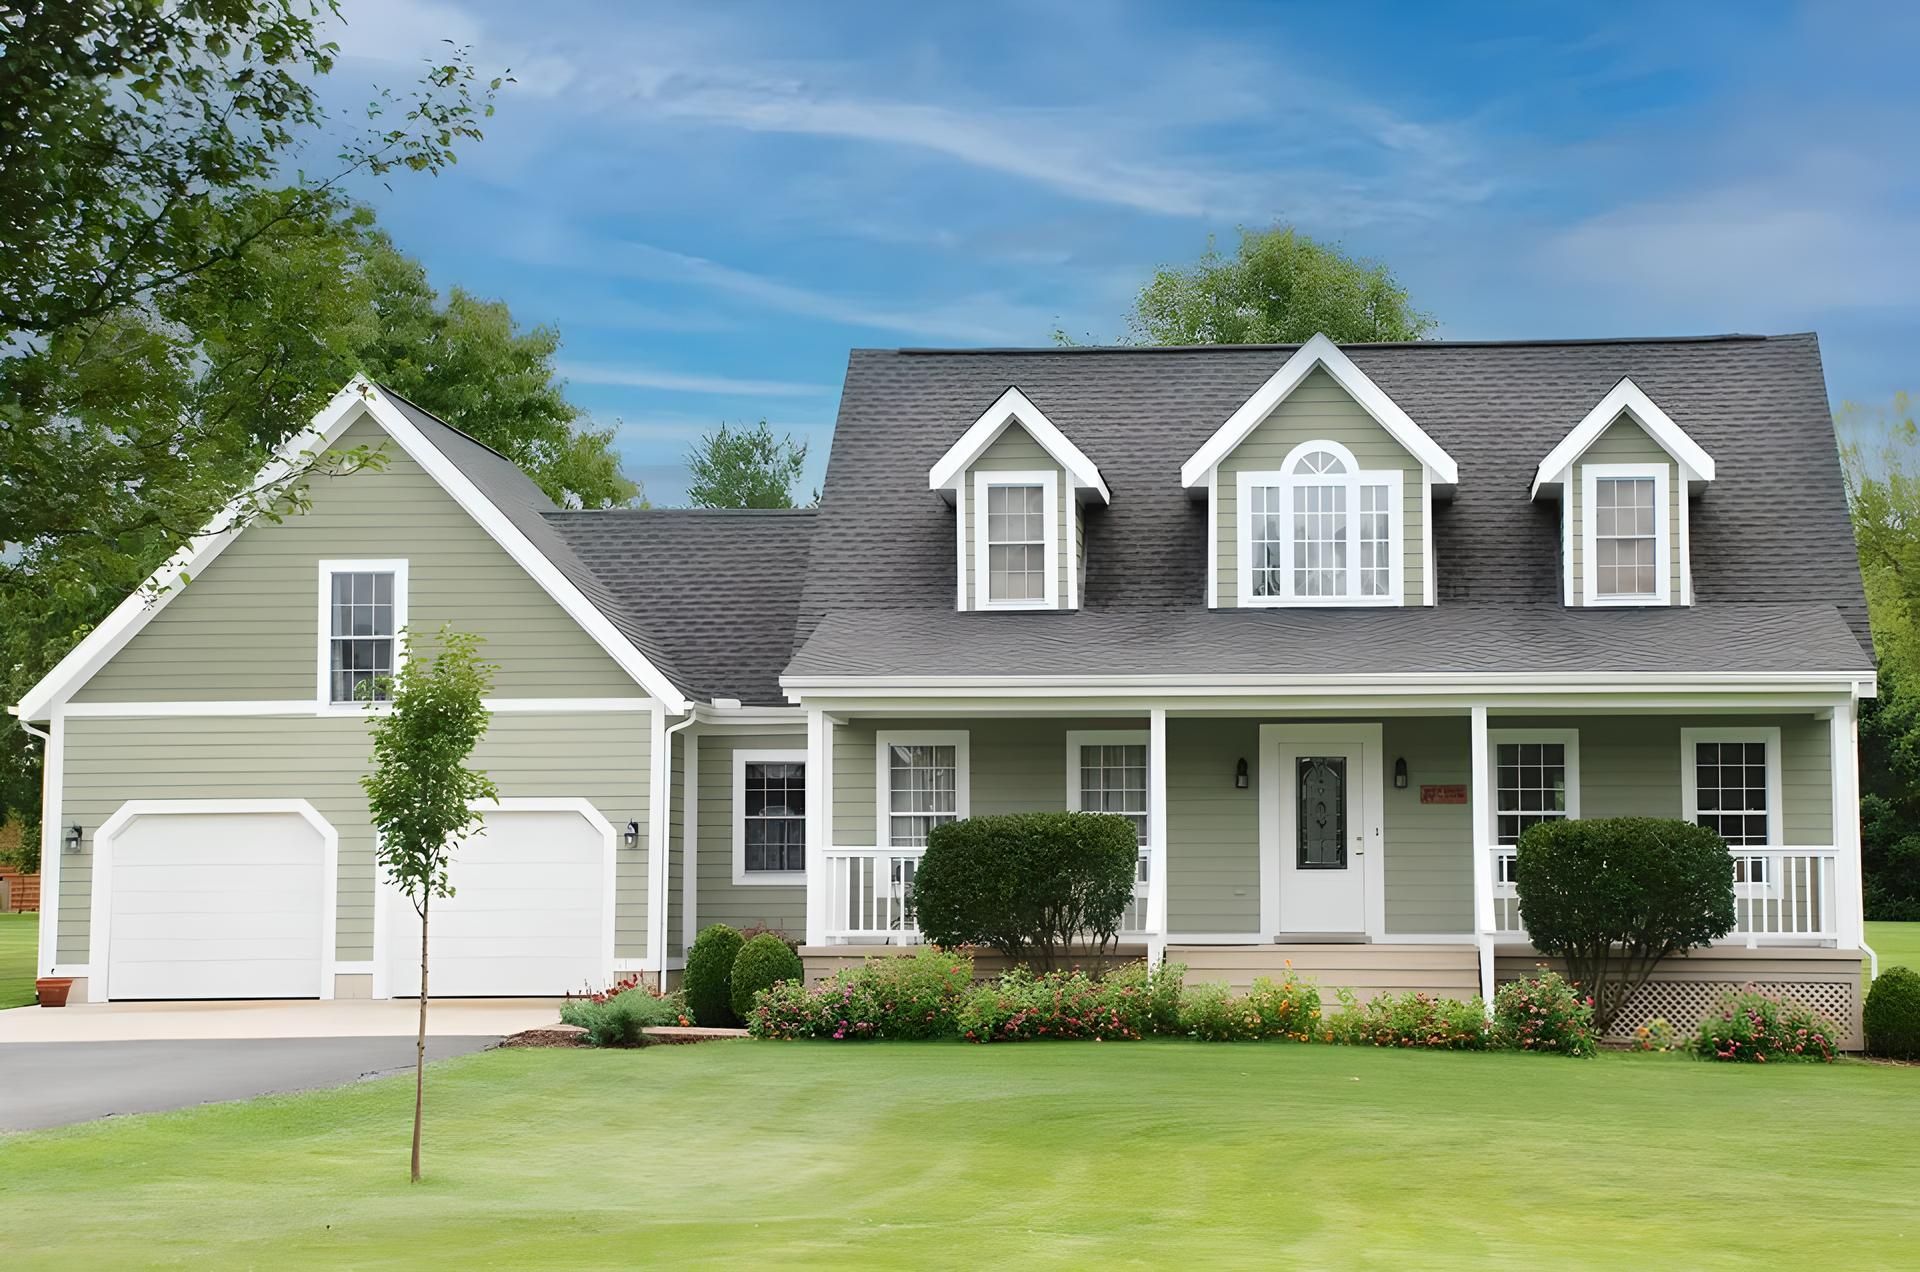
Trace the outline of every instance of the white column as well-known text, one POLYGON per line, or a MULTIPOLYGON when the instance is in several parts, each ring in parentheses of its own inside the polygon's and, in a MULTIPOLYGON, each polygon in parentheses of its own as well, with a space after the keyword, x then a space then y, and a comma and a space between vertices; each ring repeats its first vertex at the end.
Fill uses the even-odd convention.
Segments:
POLYGON ((1471 828, 1475 934, 1479 954, 1481 995, 1490 1008, 1495 988, 1494 963, 1493 871, 1489 847, 1493 840, 1493 790, 1491 781, 1487 707, 1475 704, 1471 709, 1470 745, 1471 749, 1471 828))
POLYGON ((1148 752, 1148 840, 1149 844, 1148 951, 1150 964, 1157 966, 1164 959, 1167 931, 1168 854, 1166 710, 1161 708, 1151 710, 1148 752))
POLYGON ((807 920, 806 945, 822 945, 826 941, 828 868, 827 853, 832 841, 831 788, 831 723, 820 708, 808 708, 806 784, 806 860, 807 920))
POLYGON ((1834 708, 1830 718, 1830 755, 1833 839, 1836 852, 1836 899, 1837 943, 1840 949, 1859 949, 1864 941, 1864 909, 1860 825, 1856 703, 1851 698, 1834 708))
MULTIPOLYGON (((41 884, 36 978, 56 976, 57 932, 60 904, 59 896, 67 819, 64 815, 63 800, 65 722, 63 706, 55 706, 43 748, 43 793, 41 843, 41 884)), ((104 978, 105 968, 98 974, 104 978)))
POLYGON ((657 705, 650 715, 650 754, 649 814, 646 840, 648 857, 647 959, 661 988, 665 988, 667 948, 669 859, 672 848, 669 840, 672 736, 667 732, 666 712, 657 705))

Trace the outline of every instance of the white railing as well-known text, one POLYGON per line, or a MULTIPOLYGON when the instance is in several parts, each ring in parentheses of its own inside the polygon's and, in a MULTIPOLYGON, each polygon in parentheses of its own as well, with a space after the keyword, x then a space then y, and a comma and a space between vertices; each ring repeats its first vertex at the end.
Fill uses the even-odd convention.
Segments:
POLYGON ((1150 854, 1144 849, 1138 857, 1133 901, 1122 918, 1119 933, 1122 937, 1137 937, 1149 933, 1150 897, 1150 854))
MULTIPOLYGON (((1736 926, 1726 939, 1754 946, 1764 940, 1837 941, 1839 933, 1838 851, 1833 847, 1789 847, 1743 847, 1730 849, 1735 865, 1736 926)), ((1526 936, 1511 868, 1516 854, 1512 845, 1494 845, 1485 850, 1490 854, 1493 932, 1501 938, 1522 939, 1526 936)))
POLYGON ((912 908, 912 882, 923 848, 834 847, 826 850, 826 938, 835 942, 889 942, 899 944, 918 943, 919 935, 912 908))

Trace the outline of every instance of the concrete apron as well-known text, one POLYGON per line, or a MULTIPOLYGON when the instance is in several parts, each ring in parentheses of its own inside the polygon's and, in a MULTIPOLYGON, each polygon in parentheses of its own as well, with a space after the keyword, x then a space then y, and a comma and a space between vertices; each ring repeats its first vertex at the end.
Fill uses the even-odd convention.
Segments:
MULTIPOLYGON (((351 1037, 409 1037, 415 1035, 418 1016, 417 1000, 386 1000, 190 1002, 132 1002, 45 1008, 32 1006, 0 1011, 0 1043, 100 1042, 151 1040, 251 1039, 351 1037)), ((427 1029, 430 1036, 501 1036, 557 1025, 559 999, 454 999, 429 1004, 427 1029)))

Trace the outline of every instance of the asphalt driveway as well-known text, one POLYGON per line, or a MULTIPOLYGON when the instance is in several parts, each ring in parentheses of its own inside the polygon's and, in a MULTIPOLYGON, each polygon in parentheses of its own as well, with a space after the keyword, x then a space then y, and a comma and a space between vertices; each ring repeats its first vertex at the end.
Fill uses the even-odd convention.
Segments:
MULTIPOLYGON (((396 1036, 330 1037, 8 1043, 0 1048, 0 1132, 39 1129, 118 1115, 159 1111, 205 1103, 334 1086, 412 1068, 415 1039, 396 1036)), ((477 1052, 499 1041, 499 1035, 429 1037, 429 1060, 477 1052)))

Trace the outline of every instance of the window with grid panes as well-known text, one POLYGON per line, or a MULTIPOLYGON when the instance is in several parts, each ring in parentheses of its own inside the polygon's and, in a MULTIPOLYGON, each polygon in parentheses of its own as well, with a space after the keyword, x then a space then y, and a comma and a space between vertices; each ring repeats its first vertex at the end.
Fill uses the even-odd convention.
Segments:
POLYGON ((1037 485, 990 485, 987 491, 988 597, 990 601, 1044 601, 1048 563, 1045 542, 1045 489, 1037 485))
POLYGON ((928 834, 934 827, 957 820, 957 749, 951 744, 899 744, 889 746, 889 845, 897 847, 923 847, 928 834))
POLYGON ((1558 742, 1503 742, 1496 744, 1496 824, 1498 844, 1516 845, 1525 830, 1542 821, 1564 819, 1568 815, 1566 745, 1558 742))
POLYGON ((806 783, 804 763, 748 761, 744 765, 743 817, 744 869, 748 872, 800 872, 805 870, 806 783))
POLYGON ((393 675, 396 634, 394 589, 396 580, 391 572, 340 572, 330 575, 329 700, 337 704, 386 700, 390 695, 389 679, 393 675))
POLYGON ((1650 477, 1600 478, 1595 481, 1595 527, 1596 581, 1601 596, 1653 596, 1656 592, 1657 571, 1656 482, 1650 477))

